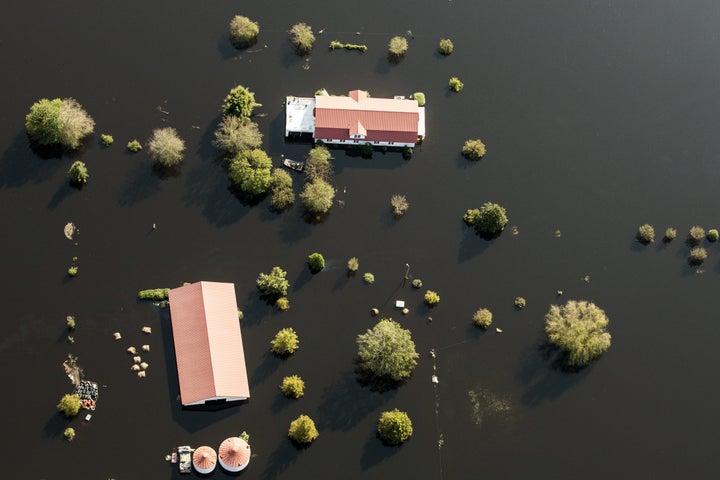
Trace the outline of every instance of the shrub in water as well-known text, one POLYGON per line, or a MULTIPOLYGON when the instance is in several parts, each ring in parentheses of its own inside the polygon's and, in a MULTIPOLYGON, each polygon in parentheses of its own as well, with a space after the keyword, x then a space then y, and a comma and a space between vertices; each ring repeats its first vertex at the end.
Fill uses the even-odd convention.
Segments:
POLYGON ((297 23, 290 28, 290 41, 295 47, 297 53, 301 55, 309 53, 313 46, 315 39, 312 29, 312 27, 304 23, 297 23))
POLYGON ((392 196, 390 202, 393 210, 393 214, 397 217, 404 215, 409 208, 409 203, 404 195, 396 194, 392 196))
POLYGON ((455 92, 457 92, 461 91, 464 87, 463 81, 462 83, 459 78, 455 77, 451 77, 448 84, 450 89, 455 92))
POLYGON ((138 299, 143 300, 147 300, 162 301, 168 299, 169 292, 169 288, 158 288, 156 289, 152 289, 142 290, 138 292, 138 299))
POLYGON ((454 48, 453 42, 449 39, 441 39, 439 43, 438 52, 444 55, 449 55, 453 52, 454 48))
POLYGON ((414 151, 412 147, 403 147, 402 151, 402 155, 403 159, 407 160, 411 159, 414 151))
POLYGON ((676 238, 677 232, 675 228, 670 227, 666 229, 664 236, 664 240, 665 242, 669 242, 676 238))
POLYGON ((422 280, 418 278, 416 278, 411 282, 412 286, 417 289, 422 288, 423 284, 422 280))
POLYGON ((306 184, 300 196, 304 206, 311 214, 323 214, 330 210, 333 204, 335 193, 335 189, 328 183, 320 178, 306 184))
POLYGON ((718 230, 716 229, 710 229, 707 233, 706 238, 711 242, 715 242, 718 240, 719 234, 718 230))
POLYGON ((291 328, 284 328, 278 332, 271 342, 271 350, 275 355, 284 356, 294 353, 299 347, 299 341, 296 332, 291 328))
POLYGON ((78 271, 78 267, 76 266, 70 266, 68 270, 68 275, 71 277, 73 277, 77 275, 78 271))
POLYGON ((698 226, 692 226, 689 232, 689 236, 688 241, 692 244, 698 244, 706 235, 705 231, 702 227, 698 226))
POLYGON ((296 399, 302 397, 304 394, 304 388, 305 384, 301 377, 297 375, 290 376, 284 377, 280 388, 283 394, 287 397, 296 399))
POLYGON ((702 247, 696 247, 691 250, 689 255, 688 262, 692 265, 700 265, 706 260, 708 255, 706 250, 702 247))
POLYGON ((105 134, 101 134, 100 138, 103 145, 103 146, 107 147, 113 144, 114 143, 114 139, 111 135, 105 134))
POLYGON ((390 41, 388 45, 388 51, 390 58, 394 59, 398 59, 402 57, 406 52, 408 48, 408 44, 407 40, 403 37, 399 36, 394 36, 390 41))
POLYGON ((301 415, 291 422, 288 433, 289 438, 300 444, 308 444, 317 439, 319 435, 314 422, 308 415, 301 415))
POLYGON ((522 297, 516 297, 514 301, 514 306, 519 309, 523 309, 526 305, 526 300, 522 297))
POLYGON ((377 430, 378 435, 382 441, 389 445, 398 445, 404 442, 412 436, 413 432, 412 423, 406 412, 402 412, 395 408, 394 410, 382 412, 378 421, 377 430))
POLYGON ((257 107, 263 106, 255 101, 254 93, 250 91, 245 87, 241 85, 238 85, 229 92, 222 105, 222 111, 224 116, 234 116, 239 118, 242 120, 248 120, 253 114, 253 110, 257 107))
POLYGON ((231 20, 229 28, 231 43, 237 48, 245 48, 256 43, 259 32, 259 27, 258 23, 253 21, 247 17, 238 15, 231 20))
POLYGON ((312 272, 318 272, 322 270, 325 266, 325 261, 323 255, 316 252, 309 255, 307 260, 309 267, 312 272))
POLYGON ((234 157, 243 150, 259 148, 262 144, 262 134, 259 130, 258 125, 248 119, 232 115, 222 117, 223 118, 215 132, 215 137, 213 145, 230 157, 234 157))
POLYGON ((64 414, 67 418, 73 417, 78 414, 81 407, 81 400, 79 396, 75 394, 65 394, 60 400, 56 407, 57 407, 58 411, 64 414))
POLYGON ((369 272, 363 274, 363 279, 366 284, 373 284, 375 280, 375 278, 373 274, 369 272))
POLYGON ((76 433, 74 429, 71 427, 69 427, 64 430, 63 434, 65 438, 69 441, 72 441, 75 437, 76 433))
POLYGON ((57 98, 52 100, 42 99, 34 103, 26 117, 26 130, 29 137, 40 145, 49 145, 58 144, 73 150, 78 148, 82 140, 94 131, 95 122, 76 100, 71 98, 61 99, 57 98))
POLYGON ((287 272, 283 270, 278 266, 274 266, 270 274, 260 273, 256 281, 257 287, 263 294, 272 296, 281 297, 286 296, 290 284, 286 279, 287 272))
POLYGON ((638 229, 636 236, 639 241, 644 244, 649 244, 654 242, 655 236, 654 228, 648 224, 642 224, 638 229))
POLYGON ((356 341, 358 348, 359 365, 361 369, 370 373, 375 377, 388 378, 395 382, 402 380, 410 376, 417 364, 418 355, 409 330, 403 328, 396 322, 391 319, 381 319, 372 329, 368 329, 365 333, 357 336, 356 341))
POLYGON ((276 307, 281 311, 286 311, 290 309, 290 303, 288 297, 281 297, 276 300, 276 307))
POLYGON ((128 150, 134 153, 139 151, 142 150, 142 146, 140 142, 136 139, 132 140, 133 141, 128 142, 127 147, 128 150))
POLYGON ((465 142, 462 148, 462 154, 466 159, 473 160, 480 160, 486 153, 486 147, 484 143, 479 139, 470 139, 465 142))
POLYGON ((67 172, 71 183, 80 186, 86 184, 89 178, 89 173, 87 168, 84 162, 80 161, 75 161, 67 172))
POLYGON ((479 308, 473 315, 472 319, 475 325, 481 328, 486 329, 491 325, 492 321, 492 314, 490 310, 483 308, 479 308))
POLYGON ((425 105, 426 101, 425 94, 422 92, 416 92, 411 96, 418 102, 418 106, 422 107, 425 105))
POLYGON ((348 260, 347 264, 347 268, 349 272, 356 272, 359 268, 359 260, 357 257, 353 257, 348 260))
POLYGON ((435 306, 436 305, 440 302, 440 297, 437 293, 437 292, 431 290, 427 290, 424 296, 424 300, 425 304, 431 307, 435 306))
POLYGON ((608 319, 604 311, 592 303, 585 301, 569 301, 563 306, 551 305, 549 312, 545 315, 545 332, 550 342, 567 353, 567 365, 574 367, 581 367, 586 365, 592 360, 598 357, 610 347, 611 337, 607 331, 608 319))
POLYGON ((171 167, 180 163, 183 159, 183 154, 185 150, 185 142, 180 137, 177 131, 171 127, 158 128, 154 130, 152 135, 148 141, 148 149, 150 157, 159 164, 165 167, 171 167))

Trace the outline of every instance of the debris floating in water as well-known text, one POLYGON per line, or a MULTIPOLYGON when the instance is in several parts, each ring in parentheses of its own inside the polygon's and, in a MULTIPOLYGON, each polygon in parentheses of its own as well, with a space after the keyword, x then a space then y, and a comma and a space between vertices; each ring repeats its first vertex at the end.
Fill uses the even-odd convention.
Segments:
POLYGON ((64 230, 64 234, 68 240, 73 240, 73 236, 77 230, 75 226, 72 222, 69 222, 65 225, 64 230))
POLYGON ((497 327, 495 328, 497 329, 495 329, 497 333, 501 333, 504 331, 501 328, 497 327))
POLYGON ((512 235, 514 235, 514 236, 519 234, 519 230, 517 226, 515 225, 514 224, 511 228, 512 235))
POLYGON ((377 308, 372 308, 371 313, 374 315, 378 315, 379 313, 379 309, 377 308))
POLYGON ((409 314, 410 310, 406 307, 407 308, 403 308, 402 311, 403 315, 405 315, 409 314))
POLYGON ((439 383, 438 377, 436 375, 432 375, 431 379, 432 383, 437 384, 439 383))
POLYGON ((560 230, 558 228, 556 231, 555 229, 554 235, 556 238, 560 238, 562 234, 560 230))
POLYGON ((127 349, 127 352, 133 355, 136 355, 137 353, 137 349, 133 346, 132 346, 127 349))
POLYGON ((114 331, 113 336, 115 340, 120 340, 122 337, 120 333, 119 332, 115 332, 114 331))
POLYGON ((152 332, 152 331, 151 327, 147 326, 143 326, 145 327, 142 327, 142 332, 146 334, 151 334, 152 332))
POLYGON ((145 345, 141 345, 143 346, 141 347, 143 351, 149 352, 150 350, 150 345, 146 344, 143 344, 145 345))

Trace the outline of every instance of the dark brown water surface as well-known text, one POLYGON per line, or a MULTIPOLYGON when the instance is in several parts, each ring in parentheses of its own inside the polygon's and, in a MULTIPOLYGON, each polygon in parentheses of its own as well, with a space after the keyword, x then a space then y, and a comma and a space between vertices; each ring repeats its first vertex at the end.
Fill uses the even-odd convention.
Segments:
POLYGON ((249 431, 255 456, 242 478, 445 479, 496 478, 716 478, 720 469, 717 447, 718 415, 717 348, 720 337, 716 294, 720 272, 720 248, 712 243, 702 271, 688 266, 683 238, 690 226, 720 227, 717 211, 720 56, 720 3, 708 1, 470 1, 262 2, 124 1, 26 2, 7 0, 0 18, 3 100, 0 115, 0 210, 4 228, 3 334, 0 343, 4 374, 2 453, 23 478, 72 479, 179 478, 163 457, 176 444, 217 446, 225 437, 249 431), (245 207, 229 190, 223 166, 210 144, 224 94, 239 82, 256 93, 266 149, 278 165, 281 154, 301 159, 310 146, 283 143, 283 97, 310 94, 323 86, 335 94, 362 87, 377 96, 426 92, 428 138, 410 162, 391 152, 364 159, 334 151, 338 203, 321 225, 306 224, 299 206, 280 216, 269 212, 267 202, 245 207), (167 311, 135 301, 136 290, 202 280, 234 282, 245 319, 242 324, 252 398, 249 404, 218 412, 181 411, 167 311), (561 372, 541 352, 543 316, 560 288, 565 297, 592 300, 608 312, 614 345, 602 359, 577 374, 561 372), (398 390, 377 394, 357 384, 353 371, 354 337, 374 324, 368 313, 373 305, 411 329, 422 358, 412 378, 398 390), (22 125, 29 106, 40 97, 75 97, 97 121, 95 136, 81 152, 45 160, 31 151, 22 125), (178 175, 163 179, 154 173, 146 153, 127 154, 123 145, 162 126, 174 126, 187 141, 187 156, 178 175), (102 384, 98 409, 90 423, 64 420, 54 409, 59 398, 71 388, 60 366, 69 353, 77 355, 87 377, 102 384), (518 231, 487 243, 465 230, 462 213, 487 201, 503 203, 518 231), (284 266, 291 282, 291 310, 282 314, 258 300, 254 278, 274 265, 284 266), (411 414, 415 435, 401 448, 385 448, 373 435, 379 412, 396 407, 411 414), (237 13, 261 22, 260 42, 247 53, 233 50, 226 38, 226 24, 237 13), (293 55, 285 30, 299 20, 324 29, 310 58, 293 55), (316 419, 321 436, 308 450, 296 450, 286 438, 288 423, 302 412, 316 419), (267 345, 276 331, 290 325, 298 331, 302 348, 285 362, 270 356, 267 345), (641 247, 632 239, 638 224, 654 223, 659 238, 667 225, 679 228, 676 242, 641 247), (403 284, 406 265, 443 299, 432 312, 422 305, 422 292, 403 284), (148 378, 141 380, 131 373, 127 346, 150 343, 148 378), (278 387, 283 376, 299 373, 306 381, 306 396, 296 402, 281 398, 278 387), (86 161, 92 178, 82 192, 68 187, 65 173, 73 159, 86 161), (389 65, 384 48, 392 35, 413 33, 405 60, 389 65), (489 150, 485 160, 470 164, 457 155, 464 139, 483 138, 489 150), (469 319, 479 306, 489 307, 504 334, 478 332, 469 319), (354 255, 378 280, 371 287, 345 275, 345 261, 354 255), (471 403, 469 391, 505 401, 510 410, 499 414, 471 403), (412 207, 403 219, 392 219, 388 200, 393 193, 405 193, 412 207), (329 268, 311 277, 303 261, 313 250, 324 253, 329 268), (366 54, 325 50, 335 40, 368 44, 366 54), (452 38, 456 52, 444 59, 434 53, 439 39, 452 38), (65 341, 64 318, 76 315, 75 345, 65 341), (62 227, 69 220, 80 226, 76 244, 63 238, 62 227), (449 77, 459 76, 466 86, 458 95, 446 90, 449 77), (404 317, 391 309, 395 298, 407 301, 412 314, 404 317), (436 348, 437 388, 432 387, 429 348, 436 348), (70 424, 78 431, 74 443, 63 441, 62 430, 70 424), (80 274, 70 281, 65 273, 76 255, 80 274), (112 133, 116 145, 101 148, 99 133, 112 133), (528 308, 515 312, 513 298, 525 296, 528 308), (146 324, 154 329, 149 337, 139 331, 146 324))

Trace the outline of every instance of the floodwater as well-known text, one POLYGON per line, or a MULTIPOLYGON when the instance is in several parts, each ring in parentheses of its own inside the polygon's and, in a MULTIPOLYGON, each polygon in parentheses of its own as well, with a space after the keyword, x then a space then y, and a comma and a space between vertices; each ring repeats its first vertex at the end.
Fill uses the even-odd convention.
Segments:
POLYGON ((709 258, 701 268, 687 266, 683 237, 691 226, 720 227, 716 208, 719 146, 720 4, 712 1, 474 1, 258 2, 45 2, 6 1, 0 18, 3 100, 0 116, 0 207, 4 228, 3 334, 0 343, 5 383, 2 452, 25 479, 179 478, 163 457, 174 445, 218 445, 225 437, 249 431, 254 456, 244 478, 421 478, 717 478, 720 467, 716 452, 720 395, 716 371, 720 327, 715 297, 720 276, 720 247, 708 243, 709 258), (283 100, 286 95, 309 95, 322 86, 337 94, 360 87, 379 97, 423 91, 427 97, 427 139, 409 162, 390 152, 365 159, 334 151, 337 203, 323 224, 305 223, 300 206, 280 215, 269 212, 267 202, 244 206, 229 190, 223 167, 210 144, 224 94, 238 83, 251 89, 262 106, 258 120, 270 156, 301 158, 310 146, 283 142, 283 100), (137 290, 203 280, 234 282, 245 319, 242 324, 252 398, 248 404, 216 412, 181 411, 167 311, 134 300, 137 290), (551 303, 575 298, 593 300, 609 314, 613 345, 604 357, 579 373, 560 372, 541 349, 543 316, 551 303), (357 384, 353 371, 354 337, 373 325, 372 306, 411 329, 422 358, 411 380, 396 390, 377 394, 357 384), (30 149, 22 124, 30 104, 41 97, 75 97, 97 121, 96 134, 81 152, 43 159, 30 149), (163 178, 154 173, 145 152, 128 154, 123 145, 162 126, 175 126, 189 146, 179 174, 163 178), (101 384, 99 404, 91 422, 66 421, 54 410, 59 397, 72 389, 60 365, 68 354, 76 355, 87 377, 101 384), (489 200, 503 204, 517 230, 488 243, 469 232, 460 220, 464 211, 489 200), (291 310, 281 314, 259 300, 253 280, 275 264, 289 271, 291 310), (384 447, 373 434, 379 412, 397 407, 410 413, 414 437, 400 448, 384 447), (248 52, 235 51, 226 39, 226 24, 237 13, 261 22, 260 42, 248 52), (325 29, 309 58, 293 55, 285 32, 297 20, 325 29), (286 438, 287 424, 302 412, 315 418, 321 436, 309 449, 296 450, 286 438), (300 334, 301 350, 284 362, 268 354, 269 341, 277 330, 291 325, 300 334), (658 239, 668 225, 678 228, 678 240, 641 247, 632 238, 639 224, 655 224, 658 239), (403 283, 406 266, 443 300, 433 311, 422 306, 422 293, 403 283), (283 376, 299 373, 306 381, 306 395, 296 402, 281 398, 278 387, 283 376), (148 378, 131 374, 127 346, 150 344, 148 378), (81 191, 68 187, 65 172, 77 157, 87 163, 92 178, 81 191), (396 66, 387 62, 384 46, 395 33, 410 38, 407 57, 396 66), (504 333, 480 333, 469 320, 479 306, 490 308, 504 333), (465 139, 480 137, 489 150, 483 161, 469 164, 457 154, 465 139), (377 279, 371 287, 345 275, 345 261, 354 255, 377 279), (411 206, 404 218, 393 219, 388 201, 393 193, 406 194, 411 206), (311 276, 303 261, 314 250, 325 254, 327 270, 311 276), (368 45, 367 53, 325 50, 334 39, 368 45), (452 38, 456 52, 443 59, 434 50, 440 38, 452 38), (76 315, 75 344, 66 342, 65 315, 76 315), (460 76, 466 89, 454 95, 445 87, 450 76, 460 76), (73 243, 61 231, 69 220, 81 229, 73 243), (392 309, 395 299, 405 299, 412 313, 404 317, 392 309), (99 133, 112 133, 116 145, 101 148, 99 133), (529 302, 524 311, 513 310, 513 299, 520 294, 529 302), (68 424, 78 431, 72 444, 61 437, 68 424), (78 277, 65 276, 77 256, 78 277), (431 384, 433 347, 438 386, 431 384))

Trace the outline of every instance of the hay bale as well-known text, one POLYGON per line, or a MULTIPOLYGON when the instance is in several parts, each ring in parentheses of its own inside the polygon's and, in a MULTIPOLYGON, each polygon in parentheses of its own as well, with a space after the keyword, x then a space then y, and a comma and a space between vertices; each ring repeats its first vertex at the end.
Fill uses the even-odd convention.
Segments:
POLYGON ((140 367, 144 370, 146 370, 149 366, 149 364, 145 362, 141 362, 143 363, 140 363, 140 367))
POLYGON ((113 336, 115 340, 120 340, 122 337, 120 333, 119 332, 115 332, 114 331, 113 336))
POLYGON ((142 370, 137 372, 137 376, 140 378, 145 378, 146 376, 146 372, 142 370))
POLYGON ((140 371, 141 369, 141 367, 137 364, 133 364, 131 367, 131 371, 140 371))
POLYGON ((407 308, 403 308, 402 311, 403 315, 405 315, 409 314, 410 310, 406 307, 407 308))
POLYGON ((145 327, 142 327, 142 332, 146 334, 151 334, 152 332, 152 331, 151 327, 147 326, 143 326, 145 327))
POLYGON ((140 356, 135 356, 133 357, 133 361, 135 364, 139 364, 142 361, 140 356))
POLYGON ((371 313, 375 316, 379 314, 379 309, 377 308, 372 308, 371 313))
POLYGON ((132 346, 128 348, 127 351, 129 354, 136 355, 137 353, 137 349, 133 346, 132 346))
POLYGON ((143 346, 141 347, 143 351, 148 352, 150 351, 150 346, 147 344, 143 344, 145 345, 141 345, 143 346))

